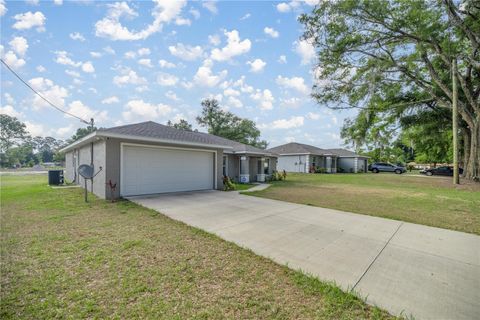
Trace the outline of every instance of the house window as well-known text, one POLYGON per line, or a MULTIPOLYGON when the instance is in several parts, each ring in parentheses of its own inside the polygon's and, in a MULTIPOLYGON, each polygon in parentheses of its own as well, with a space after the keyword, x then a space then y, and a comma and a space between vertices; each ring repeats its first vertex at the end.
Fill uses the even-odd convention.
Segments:
POLYGON ((270 170, 270 159, 265 159, 264 166, 264 174, 269 174, 270 170))
POLYGON ((227 160, 227 156, 224 155, 223 158, 223 176, 227 176, 228 174, 227 160))

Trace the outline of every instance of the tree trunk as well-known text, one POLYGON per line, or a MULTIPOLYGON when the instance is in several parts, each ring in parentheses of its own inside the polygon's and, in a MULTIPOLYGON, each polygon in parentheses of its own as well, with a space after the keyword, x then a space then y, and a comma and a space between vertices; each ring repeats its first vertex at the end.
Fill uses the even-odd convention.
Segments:
POLYGON ((470 131, 466 128, 462 128, 462 138, 463 136, 462 143, 462 154, 463 158, 461 167, 465 169, 465 170, 462 175, 464 178, 466 174, 466 170, 468 162, 470 155, 470 131))
POLYGON ((470 140, 468 158, 466 165, 466 168, 464 168, 464 174, 465 178, 476 181, 480 181, 480 124, 478 120, 474 122, 474 126, 470 128, 470 134, 469 138, 470 140))

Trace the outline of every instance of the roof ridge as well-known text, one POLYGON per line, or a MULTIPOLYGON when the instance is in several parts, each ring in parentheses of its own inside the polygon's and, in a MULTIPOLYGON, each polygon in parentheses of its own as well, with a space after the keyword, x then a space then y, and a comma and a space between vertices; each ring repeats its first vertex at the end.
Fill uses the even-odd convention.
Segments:
POLYGON ((149 121, 145 121, 136 123, 127 124, 113 127, 107 128, 102 128, 96 129, 99 131, 105 131, 113 129, 118 129, 132 126, 149 123, 152 123, 160 125, 162 125, 158 123, 150 120, 149 121))

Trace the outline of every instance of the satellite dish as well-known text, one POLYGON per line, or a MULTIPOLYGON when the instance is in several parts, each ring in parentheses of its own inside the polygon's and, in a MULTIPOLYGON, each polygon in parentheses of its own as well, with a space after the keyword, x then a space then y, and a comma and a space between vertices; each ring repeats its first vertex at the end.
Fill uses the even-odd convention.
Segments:
POLYGON ((92 190, 93 193, 93 179, 101 170, 102 172, 102 168, 100 165, 98 173, 94 173, 94 167, 90 165, 84 164, 83 164, 79 166, 77 170, 79 175, 83 177, 84 178, 85 188, 85 202, 87 202, 87 180, 91 180, 92 190))
POLYGON ((93 166, 87 165, 88 164, 83 164, 78 167, 78 173, 85 179, 92 179, 94 176, 94 170, 93 166))

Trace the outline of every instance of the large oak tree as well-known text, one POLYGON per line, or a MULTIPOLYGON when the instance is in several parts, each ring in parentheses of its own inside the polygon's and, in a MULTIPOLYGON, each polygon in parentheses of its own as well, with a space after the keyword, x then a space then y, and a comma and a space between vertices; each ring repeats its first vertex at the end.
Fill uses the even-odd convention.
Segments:
POLYGON ((247 119, 241 118, 230 112, 221 109, 217 100, 213 99, 206 99, 201 102, 202 109, 201 115, 196 118, 199 125, 207 128, 208 133, 246 144, 263 149, 267 147, 268 143, 264 140, 259 140, 261 133, 254 121, 247 119))
POLYGON ((460 127, 464 154, 465 176, 470 179, 479 179, 480 171, 480 2, 471 0, 467 1, 438 0, 432 1, 406 0, 391 1, 381 0, 338 0, 334 1, 321 1, 310 14, 304 14, 299 18, 306 28, 304 38, 311 42, 317 50, 318 59, 315 72, 316 80, 312 96, 320 103, 325 103, 333 108, 360 108, 359 116, 364 118, 365 126, 379 124, 371 119, 381 119, 394 127, 404 117, 427 112, 452 109, 452 61, 456 59, 458 67, 457 77, 460 89, 459 98, 460 127))

